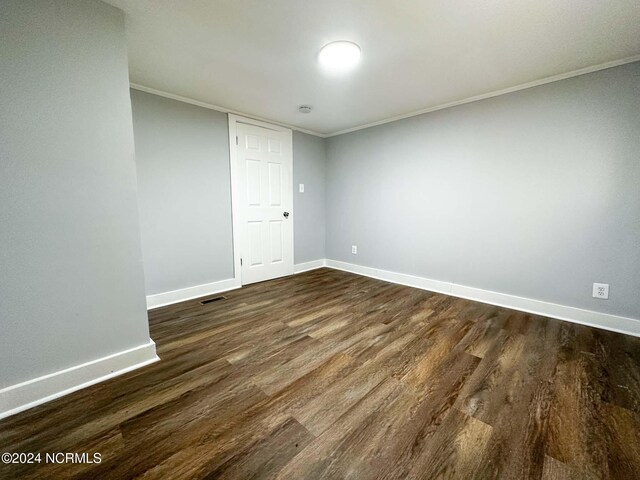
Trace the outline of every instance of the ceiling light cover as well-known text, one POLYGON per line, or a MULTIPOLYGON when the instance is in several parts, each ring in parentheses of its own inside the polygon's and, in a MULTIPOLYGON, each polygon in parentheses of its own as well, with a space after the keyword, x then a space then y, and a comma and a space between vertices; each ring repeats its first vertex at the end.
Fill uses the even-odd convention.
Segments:
POLYGON ((355 43, 348 41, 335 41, 324 46, 319 53, 318 60, 323 69, 332 73, 341 73, 352 70, 360 61, 361 53, 360 47, 355 43))

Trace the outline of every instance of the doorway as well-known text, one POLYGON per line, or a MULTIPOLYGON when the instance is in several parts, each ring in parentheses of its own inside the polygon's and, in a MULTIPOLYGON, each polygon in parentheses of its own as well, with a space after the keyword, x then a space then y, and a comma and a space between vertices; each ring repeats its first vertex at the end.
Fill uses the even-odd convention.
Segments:
POLYGON ((293 214, 292 130, 235 115, 229 114, 230 153, 232 188, 233 239, 234 247, 234 267, 236 274, 240 273, 241 284, 245 285, 293 274, 294 249, 293 232, 293 214))

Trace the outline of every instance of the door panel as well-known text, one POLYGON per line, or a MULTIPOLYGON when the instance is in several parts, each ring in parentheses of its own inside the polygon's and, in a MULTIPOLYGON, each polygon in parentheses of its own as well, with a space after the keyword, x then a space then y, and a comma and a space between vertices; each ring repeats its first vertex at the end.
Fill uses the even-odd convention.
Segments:
POLYGON ((283 231, 282 220, 270 221, 270 227, 271 263, 278 263, 283 261, 283 231))
POLYGON ((242 283, 247 284, 292 274, 293 270, 293 218, 292 205, 293 199, 291 134, 247 124, 237 123, 237 177, 240 245, 242 262, 242 283), (285 218, 285 212, 289 212, 289 216, 285 218))
POLYGON ((269 176, 269 205, 272 207, 278 207, 282 205, 282 194, 281 190, 282 186, 281 177, 281 165, 278 163, 269 162, 268 166, 269 176))
POLYGON ((246 171, 247 177, 246 192, 248 205, 259 207, 261 202, 261 188, 260 167, 260 163, 258 160, 246 159, 246 171))
POLYGON ((263 265, 262 254, 262 222, 256 221, 250 221, 247 223, 248 241, 248 250, 247 255, 248 265, 253 266, 258 266, 263 265))

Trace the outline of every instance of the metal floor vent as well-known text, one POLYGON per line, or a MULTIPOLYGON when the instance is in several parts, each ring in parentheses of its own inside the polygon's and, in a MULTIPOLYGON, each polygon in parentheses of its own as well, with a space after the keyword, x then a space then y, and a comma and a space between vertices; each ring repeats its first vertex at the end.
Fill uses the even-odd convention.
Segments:
POLYGON ((225 296, 217 296, 219 297, 215 297, 207 299, 206 299, 200 302, 201 305, 203 305, 218 301, 223 300, 227 299, 226 298, 225 296))

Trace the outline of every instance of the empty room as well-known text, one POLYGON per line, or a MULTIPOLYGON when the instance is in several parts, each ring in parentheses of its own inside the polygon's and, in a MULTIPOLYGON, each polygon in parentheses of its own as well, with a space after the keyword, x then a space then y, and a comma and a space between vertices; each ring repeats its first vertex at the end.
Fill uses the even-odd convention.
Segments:
POLYGON ((473 479, 640 479, 640 3, 636 0, 397 1, 367 0, 0 0, 0 479, 473 479))

